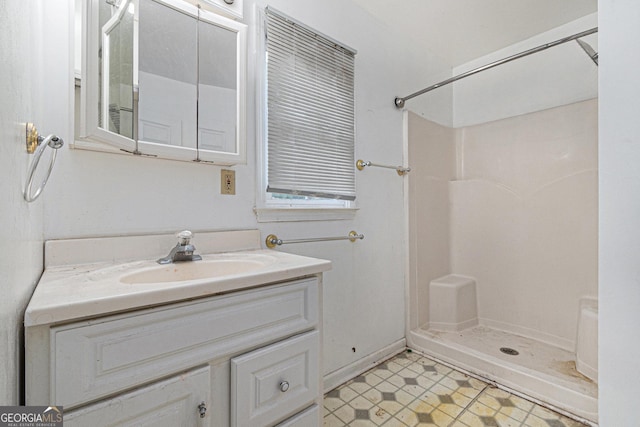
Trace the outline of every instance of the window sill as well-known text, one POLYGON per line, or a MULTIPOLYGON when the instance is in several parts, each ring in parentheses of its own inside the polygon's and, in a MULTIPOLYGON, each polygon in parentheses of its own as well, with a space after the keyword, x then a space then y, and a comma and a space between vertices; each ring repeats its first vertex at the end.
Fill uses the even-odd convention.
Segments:
POLYGON ((257 217, 258 223, 277 222, 290 222, 313 221, 353 220, 359 208, 254 208, 257 217))

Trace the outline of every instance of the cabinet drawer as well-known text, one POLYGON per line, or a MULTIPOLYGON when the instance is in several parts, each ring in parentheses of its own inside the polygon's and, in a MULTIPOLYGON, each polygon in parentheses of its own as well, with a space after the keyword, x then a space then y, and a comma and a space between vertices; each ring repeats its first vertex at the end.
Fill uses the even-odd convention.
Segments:
POLYGON ((200 418, 199 406, 203 401, 207 408, 211 407, 209 394, 210 386, 210 369, 206 367, 147 386, 129 393, 123 394, 111 399, 73 411, 64 413, 64 423, 65 427, 137 426, 162 427, 189 426, 209 427, 208 417, 200 418))
POLYGON ((320 420, 319 405, 313 405, 313 406, 277 425, 276 427, 315 427, 319 426, 319 418, 320 420))
POLYGON ((231 359, 231 426, 238 427, 267 426, 284 419, 312 403, 319 395, 320 368, 319 363, 319 331, 313 331, 231 359))
POLYGON ((318 295, 317 280, 312 278, 286 284, 164 307, 102 319, 97 323, 87 322, 51 328, 52 360, 51 396, 56 404, 71 407, 200 365, 219 357, 228 356, 314 327, 318 320, 318 295))

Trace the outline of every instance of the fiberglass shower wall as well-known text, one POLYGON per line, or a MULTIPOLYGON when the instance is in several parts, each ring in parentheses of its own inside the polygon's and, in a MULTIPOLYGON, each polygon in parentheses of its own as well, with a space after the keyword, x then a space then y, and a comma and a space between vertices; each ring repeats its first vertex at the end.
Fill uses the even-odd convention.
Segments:
POLYGON ((410 214, 412 269, 412 300, 417 306, 413 313, 411 329, 420 326, 428 329, 429 281, 450 273, 474 277, 477 281, 477 313, 480 324, 541 340, 570 351, 574 350, 580 297, 597 296, 597 99, 577 103, 484 124, 455 129, 443 127, 409 113, 409 155, 413 169, 410 184, 410 214))
MULTIPOLYGON (((547 342, 574 352, 580 297, 597 297, 597 67, 576 43, 572 42, 501 66, 456 83, 453 92, 453 127, 439 125, 407 112, 408 160, 412 171, 409 178, 410 310, 409 329, 429 328, 429 282, 450 273, 476 278, 476 310, 479 324, 547 342)), ((453 69, 455 75, 550 41, 597 26, 597 15, 593 14, 453 69)), ((597 48, 597 34, 584 39, 597 48)))

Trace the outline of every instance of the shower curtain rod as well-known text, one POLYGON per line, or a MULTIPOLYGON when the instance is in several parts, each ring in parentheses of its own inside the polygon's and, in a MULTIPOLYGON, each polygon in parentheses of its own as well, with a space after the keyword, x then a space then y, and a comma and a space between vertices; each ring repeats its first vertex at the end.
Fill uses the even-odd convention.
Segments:
POLYGON ((464 78, 489 69, 512 61, 550 48, 574 40, 581 38, 594 33, 598 32, 598 27, 594 27, 594 28, 544 44, 494 62, 488 64, 466 72, 430 86, 417 92, 404 97, 396 97, 394 103, 397 108, 403 108, 406 101, 440 87, 464 78))

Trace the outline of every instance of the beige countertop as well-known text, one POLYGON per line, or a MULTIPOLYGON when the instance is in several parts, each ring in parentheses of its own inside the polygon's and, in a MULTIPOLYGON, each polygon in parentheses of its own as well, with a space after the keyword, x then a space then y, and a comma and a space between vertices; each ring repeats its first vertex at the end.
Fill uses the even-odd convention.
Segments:
MULTIPOLYGON (((54 252, 63 250, 67 264, 57 265, 49 261, 25 312, 25 327, 67 322, 180 301, 236 291, 321 273, 331 269, 330 261, 257 248, 208 254, 202 253, 202 261, 190 261, 186 263, 215 263, 231 261, 243 261, 254 262, 258 266, 244 271, 233 271, 215 277, 199 278, 189 280, 127 283, 126 277, 132 274, 161 269, 182 268, 183 262, 161 266, 154 261, 164 254, 137 261, 122 261, 114 260, 94 262, 83 252, 87 246, 100 246, 103 253, 105 246, 131 243, 132 239, 138 239, 135 244, 145 245, 145 236, 112 238, 96 243, 101 238, 72 240, 46 246, 54 252), (73 264, 73 251, 78 251, 83 263, 73 264)), ((255 231, 249 233, 251 237, 249 244, 230 245, 231 250, 256 245, 255 231)), ((198 237, 204 241, 207 237, 218 238, 217 233, 209 233, 198 237)), ((234 238, 226 231, 225 239, 234 238)), ((167 246, 166 253, 172 248, 167 246)))

